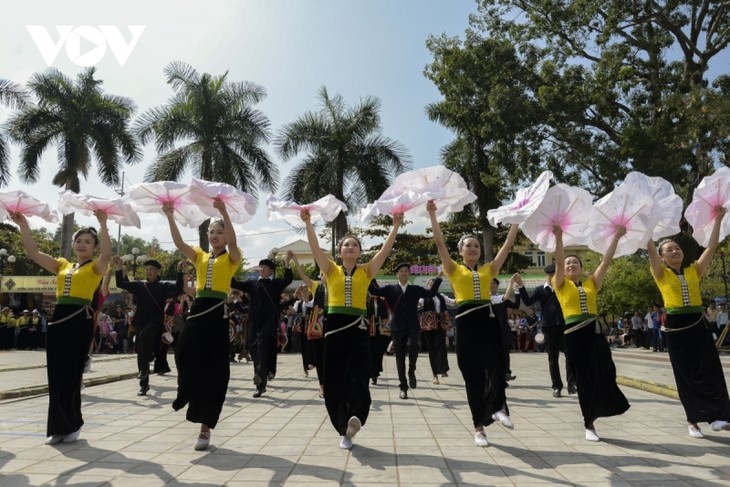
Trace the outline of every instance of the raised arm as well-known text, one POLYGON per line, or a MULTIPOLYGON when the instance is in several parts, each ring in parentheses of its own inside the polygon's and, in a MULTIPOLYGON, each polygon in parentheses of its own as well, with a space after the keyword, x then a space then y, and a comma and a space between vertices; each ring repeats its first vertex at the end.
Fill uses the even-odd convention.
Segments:
POLYGON ((393 246, 397 236, 398 230, 403 220, 403 213, 393 215, 393 226, 390 233, 380 250, 375 255, 366 265, 368 268, 368 275, 374 277, 383 265, 393 246))
POLYGON ((241 263, 241 253, 237 243, 236 233, 224 202, 217 198, 214 201, 213 205, 219 212, 224 223, 224 233, 226 237, 227 249, 230 261, 234 264, 241 263))
POLYGON ((598 267, 592 276, 597 290, 600 290, 602 283, 611 261, 614 255, 619 241, 626 233, 626 228, 622 225, 617 225, 615 234, 598 267))
POLYGON ((308 210, 302 210, 300 216, 306 227, 306 232, 309 245, 316 263, 324 275, 328 275, 330 268, 330 261, 324 251, 319 247, 317 235, 311 222, 311 216, 308 210))
POLYGON ((53 257, 40 251, 31 233, 26 217, 20 213, 11 213, 10 216, 12 220, 20 229, 24 248, 28 257, 40 266, 55 275, 57 275, 59 264, 53 257))
POLYGON ((110 287, 109 289, 112 274, 114 273, 114 268, 111 263, 107 265, 107 269, 102 280, 100 290, 101 295, 105 297, 110 294, 110 287))
POLYGON ((194 250, 191 246, 184 242, 176 222, 173 217, 174 213, 174 206, 170 203, 164 203, 162 208, 167 218, 171 234, 171 236, 176 247, 182 254, 193 262, 195 262, 197 256, 194 250))
POLYGON ((99 258, 95 261, 94 268, 98 275, 106 273, 110 261, 112 257, 112 247, 110 237, 108 232, 107 223, 108 216, 106 212, 98 209, 95 213, 100 226, 98 234, 100 242, 100 253, 99 258))
POLYGON ((650 239, 647 245, 647 250, 649 258, 650 264, 651 272, 654 278, 658 280, 662 278, 665 272, 665 268, 658 253, 657 249, 652 239, 650 239))
POLYGON ((500 271, 507 257, 512 249, 519 227, 517 224, 512 224, 508 233, 506 240, 491 263, 492 273, 493 275, 497 275, 500 271))
POLYGON ((556 241, 556 246, 554 254, 555 262, 555 266, 554 285, 556 289, 562 289, 565 279, 565 256, 562 235, 562 228, 558 225, 553 225, 553 231, 556 241))
POLYGON ((715 218, 713 227, 707 247, 700 256, 697 261, 696 268, 697 271, 700 276, 704 274, 711 262, 719 242, 719 234, 722 221, 727 212, 727 209, 721 206, 714 207, 715 214, 715 218))
POLYGON ((437 208, 434 201, 429 201, 427 204, 427 211, 430 217, 433 236, 442 265, 443 270, 446 275, 450 275, 455 271, 456 266, 450 255, 445 243, 441 229, 435 214, 437 208))
POLYGON ((301 279, 308 289, 311 288, 312 282, 311 278, 305 274, 299 262, 296 254, 292 252, 291 259, 294 264, 295 268, 300 279, 301 279))

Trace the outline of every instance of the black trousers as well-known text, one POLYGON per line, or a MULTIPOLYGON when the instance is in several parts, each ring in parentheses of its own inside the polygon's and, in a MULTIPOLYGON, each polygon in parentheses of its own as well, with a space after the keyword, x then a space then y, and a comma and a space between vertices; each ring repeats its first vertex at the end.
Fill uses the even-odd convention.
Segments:
POLYGON ((254 370, 256 375, 258 375, 261 381, 257 388, 264 391, 267 381, 267 377, 269 373, 276 374, 277 344, 277 336, 264 336, 258 335, 250 350, 254 364, 254 370))
POLYGON ((152 321, 137 326, 137 332, 135 342, 135 347, 137 355, 137 359, 138 369, 141 375, 140 382, 140 387, 146 387, 149 383, 149 365, 155 355, 156 347, 161 338, 163 326, 162 322, 156 322, 152 321))
MULTIPOLYGON (((506 373, 503 353, 502 332, 496 317, 490 316, 490 307, 485 307, 457 318, 457 328, 458 338, 456 342, 457 362, 465 382, 466 394, 474 426, 487 426, 494 422, 492 414, 503 409, 509 415, 505 391, 507 385, 505 378, 506 373)), ((468 306, 460 306, 458 310, 461 314, 471 308, 468 306)))
POLYGON ((229 336, 228 320, 223 317, 224 307, 221 305, 210 311, 204 312, 221 302, 217 298, 196 298, 191 308, 189 317, 181 333, 175 351, 175 360, 178 372, 178 385, 177 396, 172 405, 176 411, 188 405, 186 416, 187 421, 204 424, 212 429, 217 425, 225 398, 230 376, 230 363, 228 358, 229 336))
POLYGON ((410 330, 391 331, 391 336, 393 340, 400 390, 407 391, 409 387, 406 372, 406 364, 405 366, 406 353, 408 356, 408 376, 415 373, 419 350, 420 341, 419 340, 419 329, 410 330))
POLYGON ((370 362, 369 331, 361 328, 357 325, 342 329, 357 319, 356 316, 341 314, 329 314, 325 323, 325 333, 341 329, 324 337, 324 384, 325 404, 331 423, 340 435, 345 435, 348 420, 355 415, 364 426, 368 418, 371 399, 369 388, 370 362))
MULTIPOLYGON (((49 392, 49 402, 47 426, 47 436, 69 434, 79 430, 84 423, 81 412, 81 393, 80 389, 83 371, 87 359, 93 334, 93 313, 83 310, 68 320, 48 326, 46 351, 49 392)), ((50 322, 56 322, 80 310, 81 305, 71 305, 57 304, 50 322)))
MULTIPOLYGON (((563 326, 551 326, 541 328, 545 338, 545 347, 548 357, 549 371, 551 379, 552 389, 562 390, 564 386, 561 376, 559 366, 559 360, 560 352, 565 353, 565 339, 563 326)), ((576 387, 576 379, 574 370, 567 354, 565 358, 566 378, 569 387, 576 387)))

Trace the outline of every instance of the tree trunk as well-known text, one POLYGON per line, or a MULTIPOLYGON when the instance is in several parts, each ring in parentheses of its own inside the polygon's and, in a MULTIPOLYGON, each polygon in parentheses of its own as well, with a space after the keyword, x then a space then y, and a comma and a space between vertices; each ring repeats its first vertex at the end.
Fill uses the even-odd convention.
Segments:
POLYGON ((61 231, 61 243, 60 241, 61 256, 70 261, 72 257, 72 240, 74 225, 74 212, 63 216, 61 231))
POLYGON ((199 246, 204 252, 208 252, 209 250, 208 230, 210 224, 210 220, 206 220, 198 227, 199 237, 199 246))

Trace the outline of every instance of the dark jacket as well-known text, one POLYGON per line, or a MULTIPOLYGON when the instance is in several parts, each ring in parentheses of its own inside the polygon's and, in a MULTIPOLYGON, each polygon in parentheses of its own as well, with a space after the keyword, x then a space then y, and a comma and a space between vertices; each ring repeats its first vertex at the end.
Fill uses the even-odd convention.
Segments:
POLYGON ((280 319, 281 294, 294 279, 291 268, 285 268, 283 279, 264 279, 258 278, 239 281, 232 279, 230 287, 243 291, 249 295, 249 319, 248 323, 249 343, 254 343, 258 335, 266 337, 275 337, 279 327, 280 319))
POLYGON ((135 298, 136 306, 136 310, 132 319, 132 323, 138 330, 146 324, 150 322, 163 323, 165 303, 168 298, 176 297, 183 293, 184 274, 181 272, 177 272, 177 278, 175 283, 163 282, 158 279, 153 282, 146 281, 130 281, 123 275, 123 270, 117 270, 115 275, 116 279, 117 287, 125 290, 132 294, 135 298))
POLYGON ((524 304, 528 306, 538 301, 541 308, 541 326, 545 328, 557 326, 565 327, 565 323, 561 307, 555 294, 554 290, 543 284, 535 288, 531 296, 528 296, 527 292, 524 286, 519 289, 520 296, 524 304))
POLYGON ((390 326, 392 332, 409 331, 420 329, 418 317, 418 301, 422 298, 424 299, 431 298, 438 294, 438 289, 442 281, 442 278, 437 278, 430 289, 426 289, 418 285, 408 284, 404 294, 400 284, 395 284, 378 287, 377 283, 373 280, 369 289, 370 293, 375 296, 383 297, 387 302, 392 315, 390 326))

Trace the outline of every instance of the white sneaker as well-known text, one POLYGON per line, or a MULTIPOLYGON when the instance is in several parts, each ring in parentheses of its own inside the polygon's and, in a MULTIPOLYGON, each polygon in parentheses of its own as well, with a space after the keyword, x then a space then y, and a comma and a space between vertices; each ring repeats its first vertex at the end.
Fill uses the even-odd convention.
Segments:
POLYGON ((601 440, 594 429, 586 429, 585 432, 585 439, 588 441, 597 442, 601 440))
POLYGON ((343 449, 348 450, 352 449, 353 445, 351 438, 347 437, 348 436, 343 436, 339 445, 340 448, 343 449))
POLYGON ((65 435, 54 435, 47 437, 45 444, 47 445, 51 445, 59 443, 63 440, 64 436, 65 435))
POLYGON ((730 431, 730 422, 729 422, 722 420, 716 420, 711 423, 711 427, 713 431, 719 431, 723 430, 730 431))
POLYGON ((62 441, 64 443, 69 443, 73 442, 77 440, 80 434, 80 429, 76 431, 67 435, 63 436, 62 441))
POLYGON ((704 436, 699 427, 694 425, 688 425, 688 428, 689 436, 695 438, 704 438, 704 436))
POLYGON ((209 431, 207 432, 200 432, 198 437, 194 445, 194 450, 198 451, 202 451, 207 449, 209 445, 211 435, 209 431))
POLYGON ((492 420, 499 422, 503 426, 508 429, 515 429, 510 417, 504 412, 500 410, 492 415, 492 420))
POLYGON ((353 415, 349 420, 347 424, 347 428, 346 430, 345 437, 350 438, 354 438, 357 433, 358 433, 362 426, 360 419, 353 415))
POLYGON ((484 431, 478 431, 474 433, 474 437, 476 445, 480 447, 487 447, 489 444, 487 438, 487 437, 484 431))

